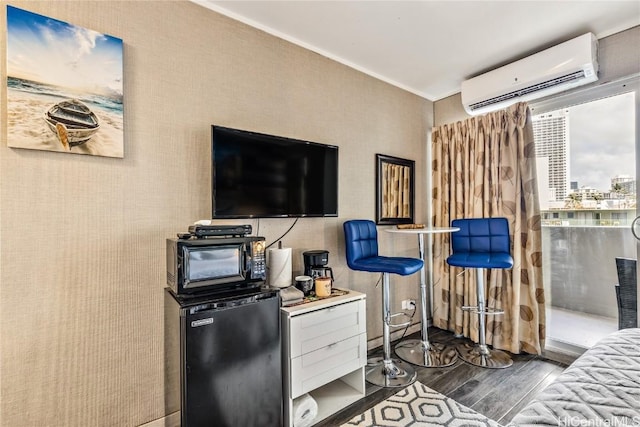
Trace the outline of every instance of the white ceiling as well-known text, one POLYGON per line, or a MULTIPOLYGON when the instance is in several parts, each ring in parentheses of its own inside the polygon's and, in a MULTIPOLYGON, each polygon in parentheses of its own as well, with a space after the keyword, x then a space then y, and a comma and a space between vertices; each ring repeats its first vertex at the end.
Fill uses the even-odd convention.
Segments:
POLYGON ((433 101, 446 97, 460 91, 460 85, 463 80, 518 59, 587 32, 593 32, 599 39, 640 24, 640 1, 425 1, 264 1, 242 1, 192 0, 197 3, 306 48, 433 101))

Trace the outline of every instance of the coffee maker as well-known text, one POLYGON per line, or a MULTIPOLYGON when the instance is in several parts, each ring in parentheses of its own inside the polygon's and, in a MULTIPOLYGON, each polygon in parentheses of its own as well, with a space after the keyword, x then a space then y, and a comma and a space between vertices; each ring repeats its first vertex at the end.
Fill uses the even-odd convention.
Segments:
POLYGON ((303 252, 304 268, 304 275, 314 278, 319 277, 330 277, 333 284, 333 273, 331 268, 327 267, 329 251, 323 250, 312 250, 303 252))

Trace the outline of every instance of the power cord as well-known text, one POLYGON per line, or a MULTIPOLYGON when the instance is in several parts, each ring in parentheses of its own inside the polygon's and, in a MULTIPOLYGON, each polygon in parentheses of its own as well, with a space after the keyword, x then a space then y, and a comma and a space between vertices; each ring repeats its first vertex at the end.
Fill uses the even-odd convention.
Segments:
POLYGON ((292 229, 296 224, 300 218, 301 217, 297 217, 291 226, 281 236, 265 247, 265 249, 267 249, 272 246, 279 241, 285 237, 292 229))
POLYGON ((383 279, 383 274, 385 273, 381 273, 379 278, 375 284, 374 287, 377 288, 379 286, 383 279))
POLYGON ((400 341, 404 338, 413 319, 416 313, 416 304, 417 303, 413 302, 411 303, 412 307, 412 312, 410 316, 409 317, 409 321, 402 334, 400 338, 396 340, 395 339, 395 343, 400 341))
MULTIPOLYGON (((401 341, 405 336, 412 321, 416 313, 417 308, 416 307, 416 303, 417 302, 413 301, 411 302, 412 308, 412 312, 410 316, 409 317, 409 321, 406 327, 405 327, 401 337, 398 339, 394 341, 396 342, 401 341)), ((383 278, 383 273, 381 273, 379 278, 376 283, 375 286, 377 288, 381 282, 383 278)))

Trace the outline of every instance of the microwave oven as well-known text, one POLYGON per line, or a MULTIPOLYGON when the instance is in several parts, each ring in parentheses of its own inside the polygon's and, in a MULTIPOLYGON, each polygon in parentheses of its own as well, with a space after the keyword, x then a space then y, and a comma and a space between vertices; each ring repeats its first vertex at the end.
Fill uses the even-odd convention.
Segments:
POLYGON ((176 295, 192 295, 198 293, 224 291, 235 288, 257 285, 266 279, 265 245, 265 237, 250 236, 243 237, 184 239, 173 238, 167 239, 167 284, 176 295))

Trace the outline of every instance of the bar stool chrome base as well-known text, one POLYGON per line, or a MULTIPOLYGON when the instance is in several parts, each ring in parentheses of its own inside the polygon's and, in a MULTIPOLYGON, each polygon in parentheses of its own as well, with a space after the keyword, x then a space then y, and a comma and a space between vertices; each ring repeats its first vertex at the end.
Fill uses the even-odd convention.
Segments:
POLYGON ((485 345, 462 344, 458 346, 458 351, 462 360, 470 364, 485 368, 496 369, 509 368, 513 363, 513 361, 507 353, 503 351, 495 349, 490 349, 485 345))
POLYGON ((454 347, 438 343, 434 343, 417 339, 403 341, 396 345, 395 350, 396 355, 405 361, 414 365, 426 367, 445 367, 453 365, 457 361, 458 355, 454 347))
POLYGON ((402 387, 413 384, 416 380, 417 374, 414 368, 410 365, 398 359, 392 359, 385 361, 383 357, 378 357, 369 359, 365 370, 365 378, 368 383, 382 387, 402 387))

